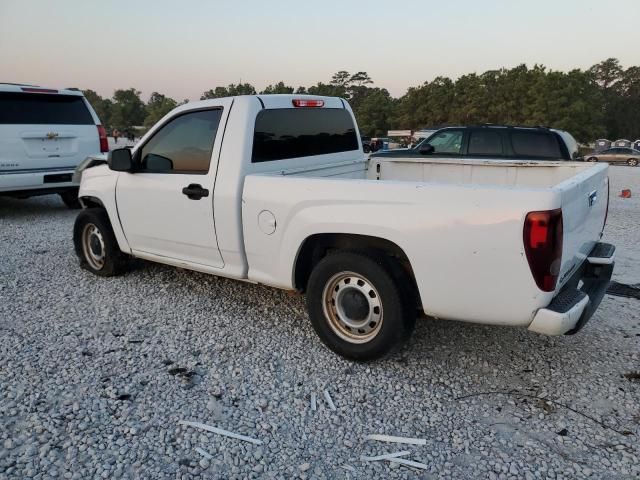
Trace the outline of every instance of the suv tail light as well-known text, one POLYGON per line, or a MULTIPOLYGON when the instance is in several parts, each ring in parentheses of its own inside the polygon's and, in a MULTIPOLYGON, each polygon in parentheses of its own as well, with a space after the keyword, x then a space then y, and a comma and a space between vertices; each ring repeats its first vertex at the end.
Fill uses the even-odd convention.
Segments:
POLYGON ((105 128, 101 125, 97 125, 98 134, 99 134, 100 147, 100 151, 101 153, 105 153, 109 151, 108 142, 107 136, 105 128))
POLYGON ((563 232, 562 209, 554 209, 556 210, 528 212, 525 220, 523 236, 525 251, 531 272, 537 285, 542 291, 551 292, 555 290, 561 265, 563 241, 563 232))
POLYGON ((324 100, 299 99, 294 99, 293 98, 292 103, 294 107, 323 107, 324 105, 324 100))

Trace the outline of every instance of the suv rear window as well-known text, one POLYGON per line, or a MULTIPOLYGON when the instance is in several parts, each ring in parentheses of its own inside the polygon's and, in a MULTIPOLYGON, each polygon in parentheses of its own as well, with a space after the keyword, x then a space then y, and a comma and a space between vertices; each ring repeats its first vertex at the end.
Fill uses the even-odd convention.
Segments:
POLYGON ((563 158, 557 138, 552 134, 544 132, 526 131, 515 131, 511 133, 511 138, 513 150, 516 156, 561 159, 563 158))
POLYGON ((359 146, 353 119, 347 110, 343 109, 315 108, 293 108, 289 109, 273 109, 263 110, 258 113, 255 124, 252 159, 253 163, 319 155, 358 150, 359 146))
POLYGON ((82 97, 73 95, 40 94, 9 92, 0 92, 0 124, 45 124, 68 125, 90 125, 95 123, 82 97))

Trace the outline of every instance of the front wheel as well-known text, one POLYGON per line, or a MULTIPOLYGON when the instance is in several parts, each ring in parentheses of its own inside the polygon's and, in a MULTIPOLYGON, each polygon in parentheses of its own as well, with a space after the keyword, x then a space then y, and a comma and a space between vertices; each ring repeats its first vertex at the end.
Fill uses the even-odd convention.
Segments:
POLYGON ((596 162, 598 161, 597 157, 590 157, 586 159, 588 160, 586 161, 591 162, 596 162))
POLYGON ((627 164, 634 167, 638 165, 638 159, 636 158, 630 158, 627 160, 627 164))
POLYGON ((120 251, 107 214, 105 210, 98 208, 91 208, 79 213, 74 225, 74 244, 76 253, 80 261, 80 266, 99 276, 114 276, 124 272, 128 264, 128 256, 120 251))
POLYGON ((350 359, 362 361, 377 359, 383 356, 411 334, 415 321, 415 304, 410 301, 411 295, 404 295, 404 289, 408 289, 410 285, 402 285, 393 274, 393 268, 385 262, 381 262, 366 254, 350 252, 339 252, 327 256, 318 263, 312 272, 307 289, 307 305, 311 322, 316 332, 325 345, 338 354, 350 359))

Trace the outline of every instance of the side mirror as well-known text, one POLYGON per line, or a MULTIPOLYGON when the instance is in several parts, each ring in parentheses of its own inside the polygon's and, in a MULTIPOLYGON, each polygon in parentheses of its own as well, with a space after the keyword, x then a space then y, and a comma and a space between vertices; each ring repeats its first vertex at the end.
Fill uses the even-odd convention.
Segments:
POLYGON ((432 144, 427 144, 420 147, 419 152, 422 155, 428 155, 434 153, 435 149, 432 144))
POLYGON ((126 148, 121 148, 113 150, 108 153, 107 162, 110 169, 114 171, 124 172, 128 172, 132 170, 133 164, 131 150, 126 148))

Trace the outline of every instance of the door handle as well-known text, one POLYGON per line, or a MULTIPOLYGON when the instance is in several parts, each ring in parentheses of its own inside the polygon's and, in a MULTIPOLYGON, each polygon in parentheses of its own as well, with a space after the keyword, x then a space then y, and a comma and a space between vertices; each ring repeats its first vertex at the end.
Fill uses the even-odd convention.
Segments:
POLYGON ((208 197, 209 193, 209 190, 204 188, 199 184, 191 184, 182 189, 182 193, 192 200, 198 200, 204 197, 208 197))

